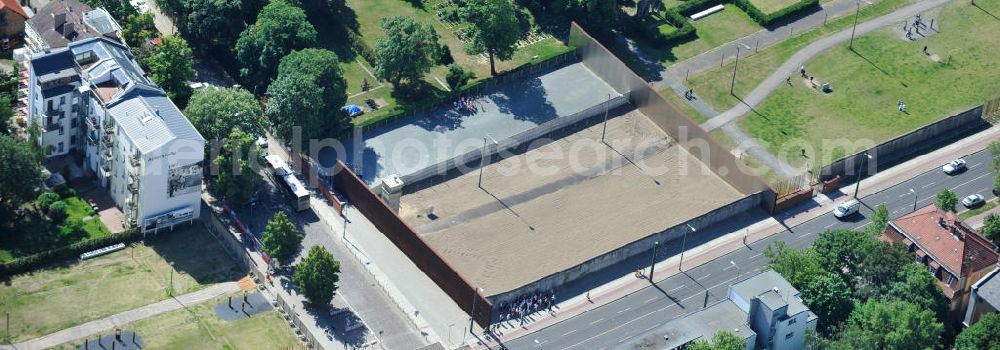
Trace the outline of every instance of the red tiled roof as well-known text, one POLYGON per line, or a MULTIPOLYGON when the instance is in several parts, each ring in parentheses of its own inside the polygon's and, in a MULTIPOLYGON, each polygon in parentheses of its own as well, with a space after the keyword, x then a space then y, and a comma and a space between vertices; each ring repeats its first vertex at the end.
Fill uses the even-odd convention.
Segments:
POLYGON ((997 253, 992 249, 992 244, 973 230, 962 223, 954 213, 942 211, 935 205, 930 205, 893 221, 894 225, 900 228, 905 237, 913 240, 918 248, 917 253, 925 252, 929 255, 929 259, 935 261, 958 277, 962 277, 987 266, 996 264, 998 257, 997 253))
POLYGON ((26 19, 29 17, 28 16, 21 6, 20 6, 16 0, 0 0, 0 9, 7 8, 16 13, 20 15, 26 19))

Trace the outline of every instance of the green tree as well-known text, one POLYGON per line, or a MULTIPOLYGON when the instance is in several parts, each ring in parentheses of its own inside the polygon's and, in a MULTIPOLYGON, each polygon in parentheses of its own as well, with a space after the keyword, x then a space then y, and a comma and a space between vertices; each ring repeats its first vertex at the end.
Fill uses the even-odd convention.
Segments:
POLYGON ((1000 350, 1000 314, 996 313, 987 313, 979 321, 962 331, 957 337, 955 343, 955 350, 1000 350))
POLYGON ((886 203, 880 203, 875 209, 873 213, 870 218, 871 220, 871 225, 867 227, 866 232, 873 236, 878 236, 882 234, 885 230, 888 225, 890 218, 889 212, 885 204, 886 203))
POLYGON ((746 344, 744 339, 727 330, 723 330, 717 332, 713 337, 711 341, 705 340, 698 340, 688 345, 686 350, 742 350, 746 349, 746 344))
POLYGON ((35 202, 36 207, 40 210, 47 210, 51 204, 62 199, 57 193, 51 192, 46 192, 38 196, 35 202))
POLYGON ((431 25, 422 25, 409 17, 401 16, 382 17, 380 24, 385 36, 376 40, 374 74, 378 77, 397 85, 404 80, 411 82, 417 82, 434 64, 432 57, 438 45, 438 36, 431 25))
POLYGON ((584 21, 590 25, 591 29, 601 31, 611 29, 616 25, 620 14, 620 9, 617 0, 569 0, 570 9, 578 13, 582 13, 584 21))
POLYGON ((996 245, 1000 246, 1000 214, 992 213, 985 218, 983 222, 983 226, 980 232, 983 236, 989 239, 996 245))
POLYGON ((5 135, 0 135, 0 174, 4 174, 0 178, 0 222, 9 222, 13 221, 10 215, 15 209, 23 203, 34 199, 34 189, 43 182, 39 154, 35 152, 29 144, 5 135))
POLYGON ((137 13, 137 10, 126 0, 83 0, 82 2, 94 8, 103 7, 116 19, 123 19, 128 17, 137 13))
POLYGON ((317 33, 314 27, 308 21, 305 14, 301 8, 289 4, 283 0, 275 0, 266 5, 258 16, 256 22, 241 33, 235 47, 236 56, 242 66, 241 75, 249 85, 255 88, 263 88, 275 76, 281 59, 294 50, 301 49, 315 45, 317 33))
MULTIPOLYGON (((321 97, 319 104, 314 105, 314 109, 302 111, 303 115, 296 118, 312 118, 322 127, 320 131, 331 131, 335 133, 342 130, 350 125, 350 119, 339 110, 347 100, 346 80, 343 78, 337 55, 330 50, 310 48, 293 52, 283 58, 278 69, 278 76, 295 76, 295 79, 303 79, 311 81, 319 89, 318 93, 321 97)), ((282 91, 274 91, 275 94, 282 94, 282 91)))
POLYGON ((846 328, 837 341, 850 348, 861 349, 907 350, 920 349, 932 350, 938 347, 944 329, 942 323, 936 319, 932 311, 921 308, 914 304, 900 301, 884 302, 871 299, 863 303, 856 305, 846 323, 846 328))
POLYGON ((186 40, 175 35, 162 37, 162 42, 158 45, 154 55, 146 60, 149 75, 152 80, 166 91, 168 96, 181 106, 185 106, 192 93, 189 81, 194 77, 193 58, 192 50, 188 45, 186 40))
POLYGON ((10 122, 14 115, 14 111, 11 105, 10 98, 6 95, 0 95, 0 133, 5 135, 8 133, 7 126, 10 122))
POLYGON ((801 290, 803 301, 819 318, 818 331, 825 334, 836 328, 846 319, 853 307, 852 291, 840 276, 830 272, 826 272, 811 278, 801 290))
POLYGON ((764 255, 770 259, 767 266, 780 274, 794 286, 800 289, 807 285, 814 278, 824 273, 824 271, 815 253, 812 249, 801 251, 787 246, 784 242, 778 241, 765 250, 764 255))
POLYGON ((833 230, 820 233, 813 246, 821 265, 827 270, 838 274, 848 282, 858 272, 861 261, 866 254, 866 249, 876 241, 867 233, 850 230, 833 230))
POLYGON ((323 246, 316 245, 309 250, 308 255, 299 262, 293 275, 293 280, 295 284, 308 301, 314 305, 324 305, 329 303, 335 294, 339 280, 340 264, 323 246))
POLYGON ((947 211, 955 212, 958 199, 955 193, 948 189, 942 189, 937 195, 935 200, 935 204, 940 208, 947 211))
POLYGON ((157 0, 161 2, 169 2, 178 1, 181 5, 175 5, 181 13, 175 13, 173 18, 180 19, 178 22, 187 38, 191 40, 193 45, 202 49, 224 48, 228 50, 245 27, 242 17, 240 0, 157 0))
POLYGON ((447 66, 448 70, 446 76, 446 80, 449 85, 451 89, 456 90, 467 83, 471 79, 475 77, 475 74, 473 72, 464 70, 461 66, 456 63, 452 63, 447 66))
POLYGON ((945 320, 948 309, 948 302, 945 298, 942 290, 936 278, 921 264, 911 262, 902 269, 898 271, 896 279, 889 287, 889 292, 885 294, 888 298, 915 304, 921 308, 933 311, 937 316, 939 320, 945 320))
POLYGON ((899 243, 889 243, 873 240, 871 245, 864 249, 865 253, 862 258, 857 276, 860 280, 854 279, 855 283, 854 289, 858 295, 869 296, 886 295, 891 284, 897 281, 899 277, 898 272, 913 263, 913 256, 908 252, 906 247, 899 243))
POLYGON ((154 16, 152 12, 132 15, 128 17, 122 30, 122 36, 128 46, 135 48, 146 45, 148 39, 157 37, 158 33, 154 23, 154 16))
MULTIPOLYGON (((271 257, 283 262, 291 261, 295 256, 303 237, 295 226, 283 211, 278 211, 267 224, 262 236, 262 242, 263 250, 268 253, 271 257)), ((302 263, 299 264, 301 269, 302 263)))
POLYGON ((48 206, 48 215, 54 222, 59 223, 63 222, 67 216, 67 204, 63 201, 59 200, 52 203, 48 206))
POLYGON ((213 190, 219 193, 232 205, 242 205, 248 203, 253 193, 255 186, 263 177, 255 170, 254 164, 261 164, 262 151, 255 144, 256 138, 235 127, 222 144, 222 153, 212 161, 216 171, 210 182, 213 190))
POLYGON ((189 119, 202 136, 209 140, 217 140, 228 136, 233 129, 237 128, 255 137, 263 137, 268 123, 264 117, 262 108, 251 92, 241 88, 221 88, 219 89, 202 89, 195 92, 184 111, 185 116, 189 119))
POLYGON ((470 24, 470 38, 465 45, 466 52, 472 55, 487 54, 490 62, 491 74, 496 76, 495 60, 508 60, 512 58, 516 48, 516 44, 524 33, 520 30, 521 25, 514 4, 508 0, 468 0, 462 11, 462 18, 470 24))
POLYGON ((992 157, 991 166, 994 171, 1000 172, 1000 141, 992 141, 988 147, 991 153, 992 157))
MULTIPOLYGON (((268 103, 265 113, 275 127, 274 131, 276 136, 285 140, 293 140, 296 127, 300 128, 301 136, 304 140, 311 140, 320 136, 326 123, 322 118, 318 118, 317 114, 326 103, 323 99, 323 90, 305 74, 297 73, 292 73, 279 76, 267 89, 268 103)), ((329 111, 326 113, 334 113, 338 111, 329 111)))

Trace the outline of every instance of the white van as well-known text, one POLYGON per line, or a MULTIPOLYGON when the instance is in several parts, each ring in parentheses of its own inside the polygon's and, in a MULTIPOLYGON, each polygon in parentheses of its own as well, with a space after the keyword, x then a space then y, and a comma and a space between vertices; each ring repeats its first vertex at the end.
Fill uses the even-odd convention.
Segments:
POLYGON ((835 217, 840 218, 844 218, 852 215, 858 212, 862 204, 856 199, 851 199, 837 206, 833 211, 835 217))

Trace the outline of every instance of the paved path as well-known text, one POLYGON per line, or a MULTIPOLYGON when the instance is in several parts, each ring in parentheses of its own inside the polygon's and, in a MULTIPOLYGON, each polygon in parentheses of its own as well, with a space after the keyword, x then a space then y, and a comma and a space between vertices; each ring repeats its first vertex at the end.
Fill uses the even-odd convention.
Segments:
POLYGON ((0 346, 0 349, 13 349, 24 350, 49 348, 104 332, 120 326, 168 312, 195 305, 212 300, 218 297, 239 292, 240 290, 236 282, 226 282, 213 285, 199 291, 186 294, 89 322, 34 339, 12 345, 0 346))
MULTIPOLYGON (((713 228, 704 232, 720 236, 686 251, 684 263, 686 273, 678 273, 678 260, 676 255, 656 264, 657 288, 652 288, 648 281, 636 279, 630 273, 590 290, 591 302, 582 294, 559 303, 555 315, 535 315, 534 320, 522 328, 504 328, 503 342, 511 349, 533 348, 535 338, 547 349, 584 348, 598 348, 632 337, 635 333, 701 307, 706 288, 710 290, 712 300, 725 297, 725 288, 737 275, 729 263, 731 259, 740 266, 742 276, 748 276, 763 262, 760 255, 763 246, 781 238, 796 246, 809 245, 818 231, 840 227, 827 213, 838 203, 848 199, 853 192, 854 185, 845 185, 834 197, 820 196, 773 218, 769 217, 755 222, 751 218, 722 229, 713 228), (752 250, 743 245, 744 234, 751 246, 752 250), (724 231, 721 235, 709 231, 724 231), (721 272, 707 272, 713 268, 721 272)), ((918 205, 932 204, 934 192, 947 186, 962 194, 977 193, 988 195, 992 183, 987 161, 988 151, 981 151, 992 141, 1000 138, 1000 126, 995 126, 979 133, 881 172, 862 181, 859 194, 869 206, 885 201, 896 218, 912 209, 913 198, 908 188, 921 188, 918 205), (946 177, 938 170, 941 165, 954 158, 975 153, 970 159, 970 172, 954 177, 946 177), (925 188, 909 184, 932 184, 925 188), (915 174, 921 174, 908 181, 915 174)), ((839 224, 849 228, 865 224, 860 221, 839 224)), ((672 254, 678 253, 676 248, 662 248, 672 254)), ((648 256, 639 260, 648 262, 648 256)))
MULTIPOLYGON (((848 28, 814 42, 797 52, 748 94, 742 97, 743 102, 701 124, 704 129, 710 131, 735 120, 749 112, 762 102, 790 76, 798 73, 799 68, 816 55, 835 45, 850 40, 852 33, 852 28, 848 28)), ((859 36, 872 31, 897 22, 948 3, 948 0, 926 0, 900 9, 892 13, 858 24, 855 36, 859 36)))

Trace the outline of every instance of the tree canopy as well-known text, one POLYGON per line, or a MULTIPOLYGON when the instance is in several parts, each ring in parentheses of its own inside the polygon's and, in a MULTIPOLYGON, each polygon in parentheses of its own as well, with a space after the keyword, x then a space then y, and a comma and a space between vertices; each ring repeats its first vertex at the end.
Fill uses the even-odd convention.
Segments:
POLYGON ((787 246, 784 242, 778 241, 774 245, 770 246, 765 250, 764 255, 769 258, 768 267, 774 270, 780 274, 794 286, 801 288, 806 285, 814 277, 824 273, 824 270, 818 259, 814 250, 808 249, 801 251, 787 246))
POLYGON ((880 203, 875 209, 873 213, 870 217, 871 225, 866 228, 866 232, 873 236, 878 236, 883 233, 888 225, 890 219, 890 215, 885 203, 880 203))
POLYGON ((186 40, 175 35, 162 37, 161 43, 157 47, 154 54, 146 60, 149 75, 152 80, 167 92, 168 96, 181 106, 185 106, 192 93, 189 81, 194 77, 193 58, 192 51, 186 40))
POLYGON ((516 44, 523 35, 520 21, 513 3, 508 0, 468 0, 462 10, 462 18, 470 24, 470 38, 465 45, 466 52, 472 55, 487 54, 490 62, 491 74, 496 76, 495 60, 508 60, 512 58, 516 48, 516 44))
POLYGON ((710 342, 707 340, 698 340, 688 345, 686 350, 742 350, 746 349, 746 344, 744 339, 729 331, 718 331, 713 337, 710 342))
POLYGON ((939 319, 945 319, 948 308, 948 301, 945 297, 942 290, 935 277, 926 271, 928 270, 922 265, 914 263, 909 263, 899 270, 895 279, 888 287, 888 291, 885 296, 892 299, 912 303, 924 309, 933 311, 939 319))
POLYGON ((27 143, 8 136, 0 134, 0 174, 4 174, 0 178, 0 222, 11 222, 9 214, 21 204, 34 199, 34 189, 43 182, 40 163, 40 157, 27 143))
POLYGON ((265 113, 274 125, 275 135, 284 140, 294 140, 297 126, 303 140, 310 140, 320 137, 326 123, 322 118, 322 113, 335 113, 339 111, 322 111, 322 107, 327 104, 323 99, 323 89, 319 86, 304 73, 290 73, 278 77, 267 89, 268 101, 265 113))
POLYGON ((1000 350, 1000 314, 996 313, 987 313, 979 321, 962 331, 957 337, 955 343, 955 350, 1000 350))
POLYGON ((176 2, 180 4, 173 5, 175 14, 173 18, 181 18, 178 22, 184 33, 192 42, 196 46, 203 49, 232 47, 234 40, 244 28, 244 23, 241 19, 241 0, 165 0, 165 2, 176 2))
POLYGON ((950 190, 946 188, 941 190, 937 195, 935 201, 936 205, 943 210, 948 211, 955 212, 958 199, 955 193, 950 190))
MULTIPOLYGON (((304 115, 295 116, 296 119, 303 118, 313 119, 315 123, 306 123, 310 125, 316 124, 322 127, 311 136, 319 136, 322 131, 339 131, 351 124, 347 116, 339 110, 347 100, 346 81, 342 75, 337 54, 328 50, 311 48, 292 52, 281 60, 278 70, 278 77, 289 77, 296 80, 313 82, 309 85, 319 89, 318 94, 321 98, 314 104, 308 104, 314 108, 298 111, 304 115)), ((267 93, 279 96, 279 101, 290 101, 295 96, 284 96, 286 91, 269 89, 267 93)), ((286 118, 290 115, 275 115, 276 118, 286 118)))
MULTIPOLYGON (((262 235, 262 245, 265 252, 272 257, 284 263, 291 261, 295 256, 299 246, 303 238, 295 226, 283 211, 278 211, 268 222, 262 235)), ((303 264, 300 263, 300 269, 303 264)))
POLYGON ((317 33, 301 8, 289 4, 283 0, 274 0, 267 4, 261 11, 256 22, 241 33, 235 47, 236 56, 242 66, 241 75, 248 85, 257 88, 263 88, 275 76, 281 59, 292 51, 313 46, 316 42, 317 33))
POLYGON ((267 123, 260 105, 250 92, 244 89, 235 88, 202 89, 195 92, 184 111, 185 115, 206 140, 220 140, 228 136, 232 130, 236 128, 256 138, 264 136, 267 123))
POLYGON ((338 289, 337 284, 339 282, 340 264, 323 246, 316 245, 309 250, 308 255, 297 264, 293 277, 294 282, 301 292, 310 303, 314 305, 324 305, 329 304, 338 289))
POLYGON ((261 164, 262 152, 255 144, 256 138, 235 127, 223 142, 221 154, 212 161, 217 171, 209 182, 215 191, 221 194, 230 205, 240 206, 246 204, 251 198, 256 184, 261 180, 261 176, 254 165, 261 164))
POLYGON ((996 245, 1000 246, 1000 214, 994 213, 987 215, 983 222, 983 226, 981 229, 981 234, 985 237, 989 239, 996 245))
POLYGON ((381 19, 380 26, 386 36, 377 39, 374 50, 376 59, 374 69, 374 74, 381 79, 385 79, 395 85, 405 80, 412 82, 419 80, 434 65, 433 54, 438 46, 438 35, 430 24, 422 25, 409 17, 401 16, 390 16, 381 19))
POLYGON ((852 291, 839 275, 829 272, 825 272, 811 278, 801 290, 803 301, 814 314, 818 315, 819 323, 816 330, 825 335, 832 328, 840 324, 846 319, 853 307, 852 291))
POLYGON ((838 341, 849 348, 864 349, 905 350, 921 349, 932 350, 938 347, 944 328, 942 323, 936 319, 933 312, 911 303, 899 301, 885 302, 871 299, 855 306, 838 341))
POLYGON ((144 45, 148 39, 155 38, 158 34, 154 21, 154 16, 152 12, 146 12, 148 13, 136 14, 128 16, 122 29, 122 36, 129 47, 136 48, 144 45))

